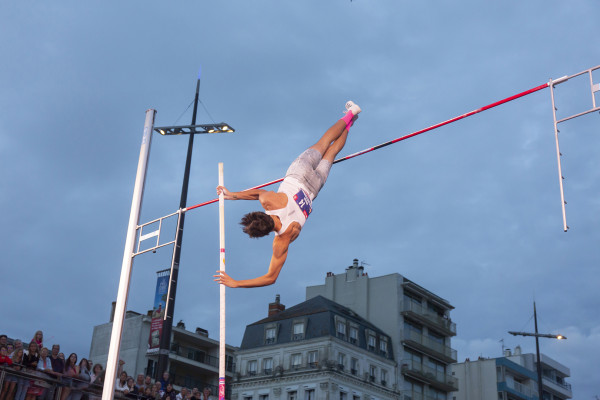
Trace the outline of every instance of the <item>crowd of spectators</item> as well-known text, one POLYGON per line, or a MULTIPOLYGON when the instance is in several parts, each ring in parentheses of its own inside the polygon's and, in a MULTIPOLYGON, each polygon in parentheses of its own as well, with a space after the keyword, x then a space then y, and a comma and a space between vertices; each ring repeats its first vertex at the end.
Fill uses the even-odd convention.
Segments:
MULTIPOLYGON (((85 358, 78 359, 78 354, 72 353, 66 358, 60 350, 60 345, 54 343, 50 350, 43 345, 43 331, 37 331, 25 349, 22 340, 16 339, 9 343, 7 335, 0 333, 0 371, 4 377, 0 390, 0 400, 101 400, 105 371, 103 366, 85 358)), ((135 377, 128 375, 124 368, 126 363, 120 360, 115 387, 115 395, 137 400, 213 400, 210 387, 205 387, 201 393, 198 388, 189 389, 184 386, 179 392, 175 391, 168 372, 164 373, 160 379, 155 381, 149 376, 139 374, 135 377)))

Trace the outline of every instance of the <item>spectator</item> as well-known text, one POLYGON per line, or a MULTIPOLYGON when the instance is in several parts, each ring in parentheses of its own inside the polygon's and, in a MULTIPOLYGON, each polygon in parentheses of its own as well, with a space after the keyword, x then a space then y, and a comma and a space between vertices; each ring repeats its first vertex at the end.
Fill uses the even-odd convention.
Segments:
POLYGON ((165 371, 163 374, 162 378, 160 380, 161 385, 161 389, 163 392, 166 391, 166 387, 167 385, 170 381, 170 377, 169 372, 165 371))
MULTIPOLYGON (((23 400, 27 392, 27 388, 29 387, 29 379, 18 377, 17 376, 15 382, 17 386, 16 392, 13 400, 23 400)), ((23 365, 24 355, 24 351, 22 347, 15 349, 12 357, 13 367, 16 371, 23 371, 24 369, 23 365)), ((13 386, 14 389, 14 383, 13 386)))
POLYGON ((186 387, 183 387, 180 392, 176 395, 176 399, 179 400, 184 400, 188 399, 189 391, 186 387))
POLYGON ((65 358, 64 353, 60 352, 59 354, 58 352, 58 357, 65 362, 65 358))
MULTIPOLYGON (((44 377, 44 374, 48 375, 54 378, 58 377, 57 376, 52 369, 51 359, 48 356, 48 349, 45 347, 43 347, 40 352, 39 361, 37 365, 37 371, 39 376, 44 377)), ((50 390, 44 390, 39 394, 40 398, 44 398, 46 394, 50 390)), ((49 389, 51 385, 47 384, 46 383, 45 387, 49 389)))
POLYGON ((162 389, 161 383, 159 382, 155 382, 154 387, 155 390, 152 392, 155 394, 155 398, 156 400, 160 400, 162 397, 164 393, 164 392, 162 389))
POLYGON ((137 379, 135 384, 140 394, 144 394, 145 390, 144 374, 138 374, 137 377, 137 379))
MULTIPOLYGON (((60 351, 60 345, 56 344, 53 344, 51 349, 50 360, 52 368, 53 374, 57 379, 61 378, 64 371, 65 364, 64 359, 59 357, 60 351)), ((43 399, 46 400, 53 400, 56 387, 58 386, 62 387, 62 384, 57 384, 51 386, 45 393, 43 399)))
POLYGON ((152 386, 148 386, 144 388, 143 398, 147 400, 153 400, 154 398, 152 393, 153 391, 152 386))
POLYGON ((43 332, 40 330, 38 330, 35 334, 31 341, 32 342, 36 342, 37 344, 39 349, 41 349, 43 346, 43 332))
MULTIPOLYGON (((8 356, 7 347, 4 345, 0 345, 0 366, 4 367, 8 367, 12 366, 12 359, 8 356)), ((0 400, 2 400, 6 397, 7 391, 8 393, 9 381, 5 380, 4 384, 0 393, 0 400)), ((6 378, 10 377, 6 374, 6 378)))
POLYGON ((199 389, 195 387, 195 388, 192 389, 191 398, 191 400, 201 400, 201 395, 199 389))
POLYGON ((105 371, 103 370, 103 366, 100 364, 95 364, 90 375, 90 380, 92 384, 96 384, 101 385, 103 384, 105 371))
POLYGON ((162 396, 162 400, 177 400, 176 397, 176 393, 171 383, 167 383, 165 392, 164 393, 162 396))
POLYGON ((7 353, 9 357, 11 356, 14 351, 14 345, 12 344, 8 344, 6 345, 7 351, 7 353))
POLYGON ((13 342, 14 349, 12 354, 11 352, 11 356, 13 355, 16 350, 24 348, 21 340, 19 339, 15 339, 13 342))
POLYGON ((151 376, 149 375, 148 374, 145 378, 144 383, 144 387, 147 388, 151 387, 153 385, 151 376))
POLYGON ((0 334, 0 347, 6 347, 8 343, 8 340, 7 335, 3 334, 0 334))
MULTIPOLYGON (((0 396, 0 400, 4 400, 10 398, 15 387, 18 381, 16 377, 10 373, 5 374, 5 379, 0 396)), ((3 365, 12 366, 14 357, 12 358, 8 357, 8 354, 6 354, 7 358, 4 360, 3 365)), ((6 346, 4 346, 0 349, 0 353, 6 352, 6 346)), ((13 369, 18 370, 20 369, 20 366, 13 366, 13 369)))
POLYGON ((69 395, 68 400, 80 400, 83 395, 83 390, 88 388, 91 380, 90 369, 89 363, 87 359, 82 358, 79 364, 79 374, 74 380, 72 385, 73 389, 69 395))
MULTIPOLYGON (((101 389, 102 384, 103 386, 105 372, 101 364, 94 364, 90 377, 91 384, 97 388, 101 389)), ((89 393, 89 400, 100 400, 102 397, 94 395, 89 393)))
POLYGON ((63 386, 60 398, 60 400, 66 400, 69 396, 71 392, 72 388, 73 378, 77 378, 79 375, 79 367, 77 364, 77 356, 75 353, 71 353, 65 363, 64 371, 62 379, 65 386, 63 386))
POLYGON ((28 347, 28 352, 24 356, 23 361, 23 365, 28 369, 33 370, 37 370, 37 365, 39 361, 39 354, 38 350, 39 350, 38 346, 36 342, 31 342, 28 347))
POLYGON ((211 395, 211 388, 207 386, 205 386, 203 390, 202 399, 203 400, 212 400, 211 395))
POLYGON ((61 375, 56 375, 60 377, 63 374, 65 365, 64 360, 64 354, 62 358, 58 355, 63 354, 60 351, 60 345, 56 344, 55 343, 52 347, 50 358, 52 366, 53 371, 58 374, 61 374, 61 375))
POLYGON ((130 397, 136 398, 139 392, 134 380, 133 377, 128 377, 126 382, 127 388, 124 392, 124 394, 129 396, 130 397))
POLYGON ((127 383, 127 379, 128 377, 127 372, 123 371, 121 371, 119 375, 119 378, 117 378, 116 383, 115 390, 122 391, 126 395, 125 391, 128 391, 127 383))

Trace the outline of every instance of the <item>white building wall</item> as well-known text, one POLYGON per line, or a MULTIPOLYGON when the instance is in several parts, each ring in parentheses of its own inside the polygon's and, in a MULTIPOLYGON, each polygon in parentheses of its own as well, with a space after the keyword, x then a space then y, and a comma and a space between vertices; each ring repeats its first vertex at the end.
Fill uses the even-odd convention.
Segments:
POLYGON ((451 364, 450 368, 451 372, 458 380, 459 391, 451 394, 458 400, 471 400, 498 399, 497 390, 496 364, 495 359, 487 359, 473 362, 465 361, 467 362, 456 364, 451 364))

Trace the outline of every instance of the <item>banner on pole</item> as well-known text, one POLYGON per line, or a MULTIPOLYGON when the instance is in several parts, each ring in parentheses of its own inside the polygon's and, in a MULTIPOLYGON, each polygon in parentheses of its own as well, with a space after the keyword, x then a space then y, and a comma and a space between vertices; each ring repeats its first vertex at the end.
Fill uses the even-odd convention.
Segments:
POLYGON ((170 276, 170 270, 168 269, 157 272, 157 282, 152 315, 149 339, 147 354, 157 354, 160 346, 160 339, 162 334, 163 320, 165 312, 166 302, 170 276))

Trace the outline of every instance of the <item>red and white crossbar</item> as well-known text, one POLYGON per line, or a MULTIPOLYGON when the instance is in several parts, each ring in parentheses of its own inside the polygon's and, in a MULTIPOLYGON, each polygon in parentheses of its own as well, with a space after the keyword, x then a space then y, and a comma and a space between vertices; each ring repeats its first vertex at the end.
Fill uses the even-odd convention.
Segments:
MULTIPOLYGON (((549 87, 550 83, 544 83, 544 84, 495 102, 472 111, 431 126, 375 146, 341 158, 334 161, 333 164, 345 161, 350 159, 407 139, 438 128, 471 116, 514 100, 546 88, 549 87)), ((218 202, 218 198, 188 207, 182 210, 184 212, 218 202)), ((280 182, 285 178, 279 178, 279 179, 268 182, 245 190, 257 189, 272 185, 280 182)), ((566 77, 555 80, 551 83, 555 84, 562 82, 566 77)))

